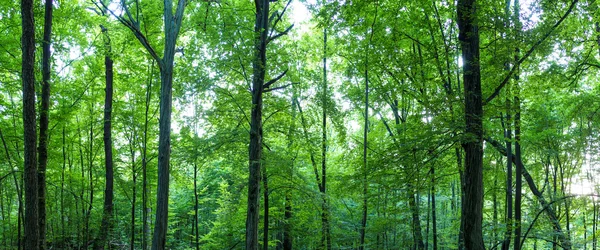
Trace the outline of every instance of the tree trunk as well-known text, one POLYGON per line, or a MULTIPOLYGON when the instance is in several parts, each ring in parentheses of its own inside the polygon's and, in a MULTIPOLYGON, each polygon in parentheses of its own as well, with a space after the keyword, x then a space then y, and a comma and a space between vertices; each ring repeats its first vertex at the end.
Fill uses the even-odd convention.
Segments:
POLYGON ((173 13, 173 5, 171 0, 165 0, 163 13, 164 17, 164 28, 165 42, 163 58, 158 60, 160 65, 161 82, 160 97, 159 132, 158 161, 158 182, 156 214, 154 232, 152 246, 152 250, 165 250, 168 221, 168 209, 170 162, 170 146, 172 98, 173 73, 175 49, 177 39, 181 27, 181 23, 186 0, 179 0, 177 6, 175 16, 173 13))
MULTIPOLYGON (((507 160, 506 179, 506 221, 505 219, 506 226, 506 230, 503 243, 502 244, 502 250, 509 250, 512 235, 513 219, 513 210, 512 181, 512 161, 507 160)), ((511 125, 510 106, 510 100, 506 99, 507 114, 507 118, 505 132, 505 137, 507 152, 507 158, 511 160, 512 154, 512 133, 510 123, 511 125)), ((515 238, 515 247, 517 247, 516 240, 515 238)))
POLYGON ((322 212, 321 216, 322 222, 322 237, 321 242, 323 249, 331 250, 331 241, 329 219, 329 211, 326 190, 326 176, 327 136, 327 107, 328 103, 327 68, 327 28, 324 26, 323 33, 324 36, 323 41, 323 77, 322 122, 322 145, 321 150, 322 154, 321 179, 320 190, 322 198, 322 212))
POLYGON ((359 234, 360 234, 360 241, 359 250, 365 249, 365 243, 366 229, 368 210, 368 192, 367 188, 368 184, 368 172, 367 150, 368 144, 368 118, 369 98, 368 61, 368 52, 366 53, 365 70, 365 99, 364 103, 365 107, 364 112, 364 119, 363 142, 363 149, 362 184, 362 194, 363 198, 362 209, 362 217, 359 234))
POLYGON ((35 75, 35 30, 33 4, 33 0, 21 0, 22 34, 21 38, 22 58, 22 80, 23 102, 24 149, 24 171, 25 193, 25 231, 24 235, 25 249, 39 249, 39 233, 38 192, 38 173, 37 168, 36 137, 35 75))
POLYGON ((148 191, 147 184, 148 186, 147 175, 147 161, 148 163, 147 154, 148 132, 149 116, 149 112, 151 99, 152 95, 151 94, 154 64, 153 60, 149 72, 148 83, 146 87, 145 110, 145 116, 143 137, 142 152, 142 224, 142 250, 147 250, 147 242, 149 237, 150 229, 148 221, 148 191))
POLYGON ((45 240, 46 228, 46 172, 48 156, 48 126, 49 120, 50 86, 50 59, 51 53, 50 49, 51 41, 52 17, 52 12, 53 8, 52 4, 52 0, 46 0, 45 3, 44 29, 42 51, 42 91, 40 117, 40 129, 38 155, 39 153, 38 170, 38 195, 39 233, 40 249, 46 249, 46 244, 45 240))
POLYGON ((435 168, 432 164, 430 171, 431 171, 431 208, 432 222, 433 250, 438 250, 437 227, 436 203, 435 174, 435 168))
POLYGON ((269 26, 269 0, 255 0, 256 15, 254 31, 256 36, 254 43, 253 75, 252 88, 252 102, 250 132, 249 155, 248 207, 247 208, 246 231, 246 250, 258 250, 259 205, 260 193, 262 144, 262 99, 266 65, 266 49, 269 26))
POLYGON ((263 248, 264 250, 268 250, 269 232, 269 192, 268 179, 266 170, 266 166, 263 166, 262 170, 263 172, 262 176, 263 190, 264 213, 263 218, 263 248))
POLYGON ((103 127, 104 131, 103 142, 104 140, 105 166, 105 185, 103 215, 98 239, 96 243, 96 249, 104 249, 109 234, 112 227, 113 198, 114 194, 113 188, 114 176, 113 170, 112 131, 112 112, 113 90, 113 62, 111 58, 110 39, 108 35, 108 31, 104 28, 102 28, 105 38, 105 79, 106 83, 105 94, 104 121, 103 127))
POLYGON ((480 62, 479 61, 479 38, 478 25, 476 22, 476 0, 459 0, 457 6, 457 12, 459 31, 459 38, 462 50, 463 66, 463 75, 465 102, 465 110, 466 134, 468 138, 462 143, 466 154, 465 158, 464 189, 465 199, 463 200, 461 222, 464 232, 464 244, 466 249, 484 249, 482 230, 483 188, 483 134, 482 121, 483 115, 481 89, 480 62))
POLYGON ((198 196, 197 181, 198 169, 196 161, 194 161, 194 200, 195 198, 194 205, 194 227, 196 228, 195 233, 195 238, 194 245, 196 250, 200 250, 199 242, 199 238, 198 217, 198 213, 199 205, 198 196))

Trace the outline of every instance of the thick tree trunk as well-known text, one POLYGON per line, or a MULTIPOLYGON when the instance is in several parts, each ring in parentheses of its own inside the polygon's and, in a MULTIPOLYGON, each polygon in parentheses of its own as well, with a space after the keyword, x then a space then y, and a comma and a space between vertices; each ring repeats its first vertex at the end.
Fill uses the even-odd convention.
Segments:
POLYGON ((112 140, 112 111, 113 89, 113 62, 111 58, 110 41, 107 30, 102 27, 105 38, 105 81, 106 83, 105 94, 104 113, 103 136, 105 159, 105 182, 104 201, 103 214, 100 232, 96 244, 96 249, 103 249, 106 244, 112 225, 113 198, 114 194, 113 188, 114 184, 112 140))
POLYGON ((24 149, 24 171, 25 193, 25 240, 25 249, 39 249, 39 231, 38 194, 38 176, 37 165, 36 142, 37 137, 36 133, 35 76, 35 30, 33 4, 33 0, 21 0, 22 34, 21 38, 22 58, 22 80, 23 102, 24 149))
POLYGON ((172 0, 165 0, 163 13, 164 19, 164 28, 165 42, 163 58, 159 60, 161 80, 160 99, 159 130, 158 163, 158 182, 156 214, 154 232, 152 246, 152 250, 165 250, 168 221, 168 208, 170 164, 170 146, 172 99, 173 71, 176 41, 181 27, 181 22, 186 2, 185 0, 179 0, 177 6, 175 15, 174 16, 172 0))
POLYGON ((463 75, 465 102, 466 140, 462 143, 466 154, 465 158, 464 189, 465 199, 463 200, 461 222, 464 232, 464 244, 466 249, 484 249, 482 230, 483 188, 483 135, 482 120, 483 116, 479 54, 479 38, 478 25, 476 22, 476 0, 459 0, 457 6, 457 12, 459 31, 459 38, 462 50, 463 66, 463 75))
POLYGON ((249 159, 248 202, 246 224, 246 250, 258 250, 259 205, 260 192, 261 170, 262 142, 262 99, 264 82, 266 65, 266 49, 269 26, 269 0, 255 0, 256 13, 255 26, 255 36, 253 67, 252 98, 252 104, 250 128, 249 159))
POLYGON ((46 219, 46 172, 48 156, 48 126, 49 120, 50 86, 50 59, 51 53, 50 48, 51 40, 52 18, 52 12, 53 8, 52 4, 52 0, 46 0, 45 3, 44 29, 42 51, 42 94, 41 99, 40 122, 39 149, 38 150, 39 157, 38 168, 38 195, 39 233, 40 249, 45 249, 46 219))

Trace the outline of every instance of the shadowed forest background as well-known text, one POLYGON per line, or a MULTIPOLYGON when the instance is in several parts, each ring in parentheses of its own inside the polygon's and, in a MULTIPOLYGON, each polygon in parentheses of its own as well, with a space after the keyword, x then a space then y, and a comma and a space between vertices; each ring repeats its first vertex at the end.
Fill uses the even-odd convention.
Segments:
POLYGON ((600 11, 596 0, 459 0, 455 1, 419 0, 166 0, 25 0, 0 2, 0 249, 451 249, 598 249, 600 190, 600 81, 600 11))

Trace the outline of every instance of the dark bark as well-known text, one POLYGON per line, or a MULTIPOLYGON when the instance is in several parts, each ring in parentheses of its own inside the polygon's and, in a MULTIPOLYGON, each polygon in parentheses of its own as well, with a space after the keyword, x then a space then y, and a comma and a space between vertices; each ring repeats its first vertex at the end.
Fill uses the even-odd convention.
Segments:
POLYGON ((105 38, 105 82, 106 86, 105 91, 103 134, 104 149, 105 157, 105 184, 104 199, 103 214, 99 236, 95 244, 96 244, 95 249, 104 249, 111 229, 112 229, 112 221, 113 201, 114 193, 113 188, 114 184, 113 162, 112 141, 112 112, 113 90, 113 62, 111 58, 110 39, 108 35, 108 31, 104 28, 101 28, 105 38))
POLYGON ((437 225, 436 204, 436 203, 435 174, 435 167, 432 165, 430 169, 431 173, 431 206, 432 226, 433 248, 433 250, 438 250, 437 225))
POLYGON ((463 146, 465 153, 464 192, 465 196, 462 206, 462 210, 461 223, 463 227, 464 239, 464 244, 466 249, 484 249, 482 230, 483 186, 483 142, 482 119, 483 115, 481 89, 480 63, 479 60, 479 36, 478 25, 476 21, 476 0, 459 0, 457 6, 457 12, 459 31, 459 38, 462 50, 463 66, 463 74, 465 105, 465 116, 466 128, 465 133, 466 137, 463 146))
POLYGON ((195 234, 195 239, 194 243, 196 250, 200 250, 199 239, 198 217, 199 204, 198 196, 197 181, 198 169, 196 161, 194 161, 194 220, 195 234))
POLYGON ((264 213, 263 216, 263 248, 264 250, 268 250, 269 249, 268 245, 269 237, 269 193, 268 178, 266 170, 266 166, 263 166, 262 170, 263 172, 262 176, 263 190, 264 213))
POLYGON ((256 16, 254 30, 255 34, 253 68, 252 93, 252 104, 250 128, 249 159, 248 202, 246 224, 246 250, 258 250, 259 205, 259 201, 261 174, 262 136, 262 117, 263 87, 265 82, 266 56, 266 49, 269 26, 269 0, 255 0, 256 16))
POLYGON ((38 195, 39 233, 40 249, 46 249, 46 244, 45 240, 46 228, 46 172, 48 157, 48 134, 49 114, 50 92, 50 59, 51 53, 50 49, 51 41, 52 17, 53 6, 52 5, 52 0, 46 0, 45 3, 44 30, 42 48, 42 93, 41 98, 39 146, 38 151, 39 156, 38 163, 38 195))
MULTIPOLYGON (((505 219, 506 226, 506 230, 504 240, 502 244, 502 250, 509 250, 512 235, 513 219, 513 211, 512 178, 512 161, 507 161, 506 178, 506 220, 505 219)), ((511 160, 512 154, 512 132, 510 124, 511 123, 510 108, 510 102, 507 98, 506 102, 507 110, 507 119, 505 131, 505 137, 507 152, 507 158, 511 160)))
POLYGON ((322 227, 322 233, 321 244, 324 249, 331 249, 331 241, 329 219, 329 211, 326 190, 326 173, 327 165, 326 167, 327 145, 327 107, 328 103, 327 69, 327 28, 324 26, 323 33, 324 36, 323 41, 323 81, 322 114, 322 140, 321 151, 322 155, 321 174, 321 179, 320 190, 322 198, 322 209, 321 213, 322 227))
POLYGON ((152 250, 160 250, 165 249, 168 220, 169 174, 170 176, 170 146, 172 98, 173 72, 176 41, 181 27, 181 23, 186 0, 179 0, 177 6, 175 16, 173 13, 173 5, 171 0, 164 0, 164 27, 165 43, 163 57, 159 62, 160 66, 161 81, 160 98, 159 131, 158 162, 158 181, 157 200, 155 224, 152 245, 152 250))
POLYGON ((24 235, 25 249, 39 249, 39 233, 38 192, 38 177, 37 164, 36 143, 37 135, 36 131, 35 78, 35 30, 33 4, 33 0, 21 0, 22 34, 21 38, 22 60, 22 73, 23 111, 24 143, 24 167, 25 199, 25 212, 24 235))
MULTIPOLYGON (((521 149, 520 145, 521 139, 521 114, 519 78, 520 65, 519 64, 519 47, 515 47, 514 61, 517 62, 515 74, 514 75, 515 85, 515 95, 514 99, 515 111, 515 119, 514 123, 515 127, 515 157, 518 159, 522 159, 521 149)), ((522 224, 521 226, 522 190, 522 167, 517 164, 515 172, 515 216, 515 236, 514 250, 520 250, 522 242, 521 239, 521 232, 522 224)), ((513 7, 513 21, 515 25, 515 43, 519 45, 522 26, 520 22, 520 5, 518 0, 515 0, 513 7)))

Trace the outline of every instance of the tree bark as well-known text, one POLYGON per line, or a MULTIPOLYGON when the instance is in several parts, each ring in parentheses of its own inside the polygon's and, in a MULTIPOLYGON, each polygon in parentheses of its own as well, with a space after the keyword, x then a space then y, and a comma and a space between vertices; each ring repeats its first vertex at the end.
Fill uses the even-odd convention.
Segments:
POLYGON ((269 0, 255 0, 256 15, 254 31, 255 32, 253 68, 252 95, 252 102, 250 132, 249 155, 249 170, 248 193, 248 199, 246 225, 246 250, 258 250, 259 205, 260 193, 261 169, 262 143, 262 108, 265 72, 266 66, 266 49, 269 26, 269 0))
POLYGON ((322 109, 322 140, 321 151, 322 155, 321 174, 321 179, 320 190, 322 198, 322 211, 321 215, 322 223, 322 236, 321 243, 323 248, 329 250, 331 249, 331 241, 329 219, 329 211, 326 190, 326 171, 327 167, 326 163, 327 149, 327 108, 328 102, 327 69, 327 27, 323 27, 323 51, 323 86, 322 109))
POLYGON ((463 147, 466 153, 465 158, 464 189, 465 199, 463 200, 461 222, 464 232, 464 244, 466 249, 484 249, 482 232, 483 186, 483 141, 482 120, 483 114, 481 90, 480 61, 479 63, 479 38, 478 25, 476 19, 476 0, 459 0, 457 6, 457 12, 459 31, 459 38, 462 50, 463 66, 463 74, 465 105, 465 116, 466 128, 465 133, 467 137, 463 143, 463 147))
POLYGON ((23 102, 24 151, 24 171, 25 193, 25 231, 24 235, 25 249, 39 249, 39 233, 38 192, 38 173, 37 168, 36 137, 35 74, 35 30, 33 4, 33 0, 21 0, 22 34, 21 38, 22 58, 22 80, 23 102))
POLYGON ((50 61, 51 53, 50 49, 51 41, 52 17, 53 6, 52 5, 52 0, 46 0, 45 3, 44 29, 42 51, 42 94, 41 99, 40 122, 39 146, 38 151, 39 156, 38 163, 38 195, 39 233, 40 249, 46 249, 46 244, 45 240, 46 228, 46 172, 48 156, 48 134, 49 114, 50 92, 50 61))
POLYGON ((98 239, 96 243, 96 249, 104 249, 109 234, 112 227, 112 221, 113 201, 114 193, 113 189, 114 183, 112 141, 112 112, 113 90, 113 62, 111 58, 110 39, 108 35, 108 31, 102 26, 102 32, 104 33, 105 43, 105 80, 106 86, 105 90, 104 117, 103 131, 104 133, 103 137, 105 158, 105 185, 104 200, 103 215, 98 239))

